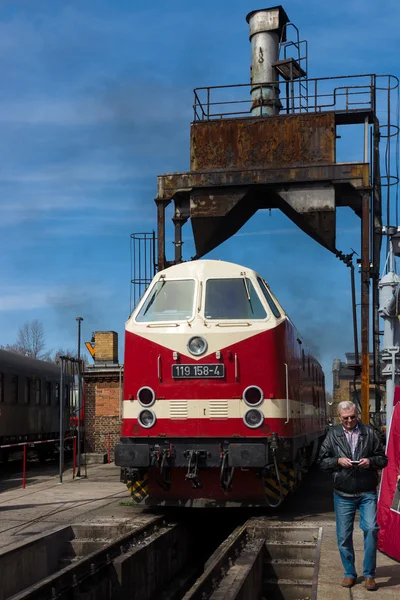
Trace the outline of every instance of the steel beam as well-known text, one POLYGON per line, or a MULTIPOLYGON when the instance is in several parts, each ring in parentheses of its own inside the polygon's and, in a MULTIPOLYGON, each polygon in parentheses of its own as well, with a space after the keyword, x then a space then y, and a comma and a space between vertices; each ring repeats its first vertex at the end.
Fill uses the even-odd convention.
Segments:
POLYGON ((361 349, 362 353, 361 368, 361 411, 362 409, 361 419, 364 424, 369 424, 369 395, 370 373, 369 346, 370 303, 370 246, 369 242, 370 226, 370 192, 365 190, 362 194, 362 209, 361 232, 361 349))

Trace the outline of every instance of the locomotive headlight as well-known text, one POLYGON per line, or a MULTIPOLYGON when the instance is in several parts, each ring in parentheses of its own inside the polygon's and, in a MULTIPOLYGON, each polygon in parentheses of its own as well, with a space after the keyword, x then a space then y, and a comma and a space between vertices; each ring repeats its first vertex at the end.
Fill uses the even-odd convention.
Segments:
POLYGON ((208 347, 206 340, 202 337, 198 336, 193 336, 195 337, 190 338, 187 344, 187 347, 190 353, 195 356, 199 356, 203 354, 207 351, 207 347, 208 347))
POLYGON ((146 410, 143 410, 139 413, 138 418, 140 425, 145 428, 150 428, 154 425, 156 421, 156 417, 153 411, 149 409, 144 409, 146 410))
POLYGON ((244 390, 243 395, 243 399, 245 403, 249 406, 257 406, 261 404, 264 398, 264 394, 260 387, 252 385, 254 386, 249 386, 244 390))
POLYGON ((153 405, 156 399, 154 391, 149 387, 145 386, 142 386, 137 393, 137 397, 140 404, 145 407, 149 407, 153 405))
POLYGON ((258 409, 249 409, 244 415, 243 419, 246 425, 250 428, 254 428, 254 429, 259 427, 263 424, 264 420, 264 416, 262 412, 258 409))

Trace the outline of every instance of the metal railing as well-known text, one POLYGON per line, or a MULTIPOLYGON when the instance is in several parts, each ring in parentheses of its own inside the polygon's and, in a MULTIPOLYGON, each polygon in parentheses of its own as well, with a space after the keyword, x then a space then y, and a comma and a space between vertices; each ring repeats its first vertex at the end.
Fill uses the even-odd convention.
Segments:
POLYGON ((281 104, 280 114, 286 114, 312 112, 339 111, 347 112, 361 110, 376 112, 376 97, 377 91, 385 90, 390 97, 398 87, 399 82, 396 76, 385 75, 365 74, 334 77, 303 79, 296 79, 285 81, 202 87, 194 89, 194 121, 251 116, 251 110, 255 108, 251 94, 251 90, 257 88, 259 100, 258 115, 265 116, 271 113, 268 104, 271 88, 275 88, 281 104))
POLYGON ((130 302, 130 314, 136 306, 154 277, 157 269, 156 262, 156 239, 155 232, 134 233, 130 235, 131 243, 130 253, 131 255, 131 279, 130 302))

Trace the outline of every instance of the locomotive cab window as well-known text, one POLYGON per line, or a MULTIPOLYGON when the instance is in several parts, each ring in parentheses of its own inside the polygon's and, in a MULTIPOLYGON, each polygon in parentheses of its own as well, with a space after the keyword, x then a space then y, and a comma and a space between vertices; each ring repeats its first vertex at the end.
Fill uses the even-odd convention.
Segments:
POLYGON ((262 292, 266 299, 270 309, 273 314, 276 318, 280 318, 281 316, 280 312, 278 308, 274 302, 268 290, 264 281, 260 278, 258 278, 258 282, 260 286, 262 292))
POLYGON ((195 284, 195 280, 191 279, 185 280, 169 280, 161 279, 155 283, 136 317, 136 322, 147 322, 170 321, 184 320, 191 319, 193 315, 195 284))
POLYGON ((257 319, 265 319, 267 315, 264 309, 252 283, 247 277, 242 277, 238 278, 212 279, 207 280, 205 295, 205 318, 210 319, 244 319, 248 320, 257 319))

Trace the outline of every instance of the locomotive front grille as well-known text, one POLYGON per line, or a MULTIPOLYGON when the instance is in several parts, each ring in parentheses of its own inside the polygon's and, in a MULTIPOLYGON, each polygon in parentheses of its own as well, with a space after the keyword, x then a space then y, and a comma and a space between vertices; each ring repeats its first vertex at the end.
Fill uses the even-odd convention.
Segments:
POLYGON ((210 418, 228 418, 228 400, 209 400, 209 414, 210 418))
POLYGON ((170 419, 188 419, 188 404, 187 400, 171 400, 169 403, 169 415, 170 419))

